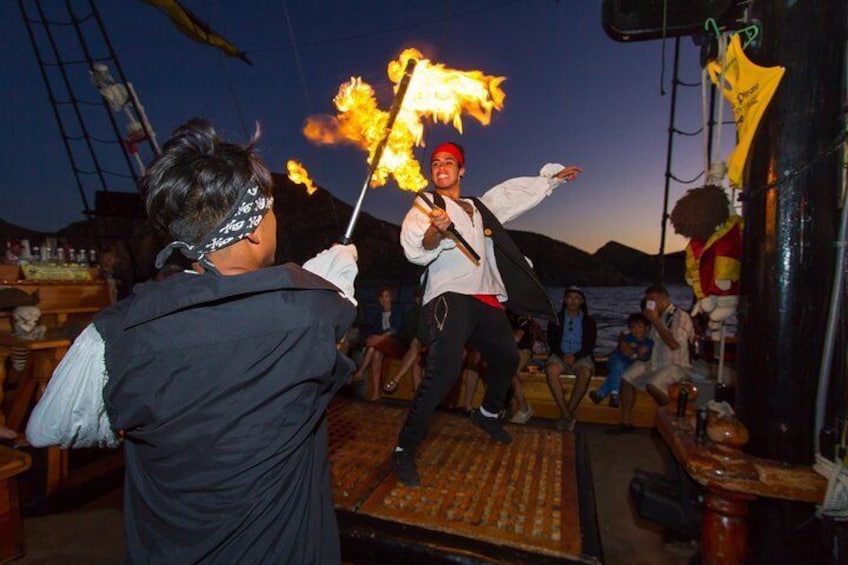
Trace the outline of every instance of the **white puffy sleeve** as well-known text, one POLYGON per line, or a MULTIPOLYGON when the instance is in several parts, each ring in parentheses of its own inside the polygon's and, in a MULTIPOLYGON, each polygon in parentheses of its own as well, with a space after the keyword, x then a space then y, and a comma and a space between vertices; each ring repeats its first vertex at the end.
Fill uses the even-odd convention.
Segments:
POLYGON ((35 447, 58 445, 64 448, 99 446, 117 447, 121 442, 113 431, 106 413, 103 397, 103 390, 108 378, 105 365, 105 343, 93 324, 89 324, 75 341, 55 370, 42 397, 34 409, 27 425, 26 434, 28 442, 35 447))
POLYGON ((357 261, 358 257, 356 246, 352 244, 346 245, 335 245, 317 255, 303 264, 303 268, 323 278, 337 286, 341 290, 342 296, 354 305, 358 305, 354 295, 354 284, 358 271, 357 261))
POLYGON ((563 181, 554 176, 564 169, 564 165, 548 163, 540 171, 540 175, 536 177, 521 177, 510 179, 493 187, 481 197, 483 203, 497 218, 502 223, 506 223, 538 205, 548 195, 563 181))

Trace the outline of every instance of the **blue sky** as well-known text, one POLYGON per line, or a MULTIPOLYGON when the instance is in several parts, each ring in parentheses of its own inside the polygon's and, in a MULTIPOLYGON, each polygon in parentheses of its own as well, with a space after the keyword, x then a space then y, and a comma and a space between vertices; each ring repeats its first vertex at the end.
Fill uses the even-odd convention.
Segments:
MULTIPOLYGON (((363 153, 351 147, 315 147, 306 142, 300 131, 307 115, 333 112, 331 100, 342 82, 359 75, 376 87, 383 108, 388 109, 391 93, 384 67, 406 47, 417 47, 434 60, 454 68, 483 70, 486 74, 507 76, 505 109, 485 128, 467 119, 464 136, 443 125, 428 127, 424 138, 431 147, 444 140, 457 140, 466 147, 468 163, 462 191, 477 195, 508 177, 534 175, 545 161, 582 165, 585 174, 508 227, 541 233, 591 252, 612 239, 654 254, 658 250, 670 95, 660 96, 661 42, 619 43, 607 37, 601 25, 601 2, 592 0, 452 1, 433 0, 338 2, 318 0, 239 1, 185 0, 184 4, 251 57, 253 67, 179 34, 164 14, 139 0, 96 3, 127 78, 134 86, 161 141, 190 116, 208 117, 225 136, 241 143, 256 120, 263 126, 262 154, 273 171, 283 171, 289 157, 303 161, 317 183, 352 205, 368 172, 363 153), (293 50, 290 28, 299 48, 293 50)), ((0 29, 5 38, 0 83, 0 119, 2 123, 0 218, 37 230, 54 230, 83 217, 80 195, 16 1, 0 3, 0 29)), ((380 218, 399 224, 411 198, 390 184, 369 194, 363 209, 380 218)), ((676 137, 674 175, 691 179, 703 169, 703 139, 676 137)), ((700 125, 700 88, 684 88, 679 95, 678 128, 695 131, 700 125)), ((695 83, 700 77, 696 47, 686 38, 682 43, 681 80, 695 83)), ((87 85, 87 68, 70 68, 71 79, 90 102, 100 102, 96 90, 87 85)), ((58 44, 72 59, 72 28, 56 30, 58 44)), ((672 39, 666 45, 665 91, 670 92, 672 39)), ((133 190, 130 182, 117 178, 109 181, 112 190, 133 190)), ((667 250, 681 249, 686 241, 670 233, 667 250)), ((672 183, 671 204, 690 187, 672 183)), ((90 178, 84 189, 92 200, 97 183, 90 178)), ((83 15, 87 2, 73 1, 83 15)), ((415 154, 425 160, 429 152, 424 148, 415 154)), ((44 2, 53 11, 63 3, 44 2)), ((118 158, 114 167, 127 166, 118 158)))

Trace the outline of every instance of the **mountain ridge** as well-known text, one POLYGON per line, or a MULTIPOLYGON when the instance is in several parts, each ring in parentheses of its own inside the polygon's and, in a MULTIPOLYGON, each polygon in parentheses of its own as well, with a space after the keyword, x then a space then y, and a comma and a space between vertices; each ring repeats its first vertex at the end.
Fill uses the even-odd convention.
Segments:
MULTIPOLYGON (((548 286, 578 285, 585 286, 613 286, 650 284, 656 268, 657 257, 612 240, 592 254, 544 235, 520 230, 508 230, 520 249, 530 260, 541 281, 548 286)), ((301 263, 340 240, 352 212, 352 206, 338 199, 320 186, 314 194, 308 196, 304 186, 294 184, 286 176, 274 174, 275 211, 278 219, 278 238, 277 261, 301 263)), ((399 242, 400 227, 362 212, 358 219, 352 238, 359 251, 359 282, 367 284, 415 284, 423 269, 406 261, 399 242)), ((153 258, 164 243, 158 242, 142 220, 128 221, 96 215, 94 219, 71 223, 55 236, 82 247, 97 247, 95 233, 109 233, 111 239, 123 242, 138 279, 147 278, 153 271, 153 258)), ((683 284, 683 252, 666 254, 665 284, 683 284)), ((24 228, 0 219, 0 239, 37 238, 54 235, 24 228)))

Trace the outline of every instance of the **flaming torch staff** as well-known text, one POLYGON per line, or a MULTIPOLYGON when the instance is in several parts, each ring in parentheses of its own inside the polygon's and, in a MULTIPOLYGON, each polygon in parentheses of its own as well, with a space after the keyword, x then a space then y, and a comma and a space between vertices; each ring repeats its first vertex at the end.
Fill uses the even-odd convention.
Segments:
POLYGON ((373 175, 378 167, 384 150, 392 131, 396 119, 401 107, 417 63, 416 59, 410 58, 407 63, 389 114, 385 130, 385 134, 376 148, 369 170, 358 199, 353 210, 352 215, 341 241, 344 244, 350 244, 352 236, 362 205, 373 175))
MULTIPOLYGON (((407 62, 403 75, 389 113, 384 135, 377 146, 366 178, 355 206, 350 220, 341 241, 344 245, 350 243, 355 226, 361 211, 361 207, 371 182, 372 177, 379 166, 381 158, 389 138, 415 70, 417 59, 411 57, 407 62)), ((479 264, 480 256, 461 235, 456 229, 453 223, 447 229, 454 237, 456 241, 466 249, 475 262, 479 264)), ((419 198, 432 209, 434 205, 425 198, 419 198)), ((415 195, 420 196, 420 190, 415 195)))

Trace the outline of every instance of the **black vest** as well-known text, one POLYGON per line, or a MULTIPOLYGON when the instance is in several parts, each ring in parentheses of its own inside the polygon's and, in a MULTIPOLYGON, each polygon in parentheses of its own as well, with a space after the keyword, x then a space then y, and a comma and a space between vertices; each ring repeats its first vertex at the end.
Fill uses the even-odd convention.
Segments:
POLYGON ((341 558, 331 493, 325 411, 332 396, 345 382, 354 365, 334 347, 354 319, 355 310, 329 282, 296 266, 285 265, 233 276, 177 274, 165 280, 136 286, 133 296, 99 313, 93 321, 105 342, 105 358, 109 379, 104 390, 105 405, 113 428, 125 431, 124 453, 126 461, 125 504, 128 562, 160 563, 312 563, 339 562, 341 558))
MULTIPOLYGON (((486 236, 491 237, 493 242, 497 267, 507 291, 508 301, 503 305, 514 314, 535 316, 555 320, 557 316, 556 308, 547 291, 531 267, 521 251, 509 235, 507 231, 493 213, 477 197, 470 197, 481 215, 486 236)), ((441 208, 446 208, 443 196, 433 192, 434 202, 441 208)))

